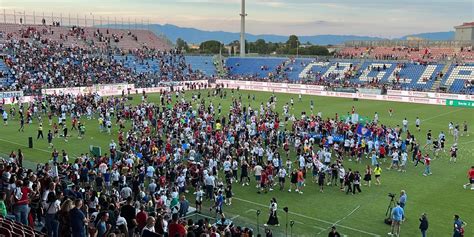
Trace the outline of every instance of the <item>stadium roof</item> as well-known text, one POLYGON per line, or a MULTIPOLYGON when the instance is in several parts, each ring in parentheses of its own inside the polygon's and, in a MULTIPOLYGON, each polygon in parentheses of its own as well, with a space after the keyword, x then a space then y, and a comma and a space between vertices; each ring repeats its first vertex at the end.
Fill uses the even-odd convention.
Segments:
POLYGON ((473 28, 474 26, 474 22, 464 22, 463 24, 459 26, 455 26, 455 28, 473 28))

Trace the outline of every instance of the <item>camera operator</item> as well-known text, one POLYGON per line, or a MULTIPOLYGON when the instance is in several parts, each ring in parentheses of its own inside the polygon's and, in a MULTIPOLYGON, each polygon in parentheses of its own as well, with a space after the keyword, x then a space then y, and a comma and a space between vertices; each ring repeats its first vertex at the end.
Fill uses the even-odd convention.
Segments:
POLYGON ((404 209, 405 209, 407 198, 407 196, 405 190, 401 190, 399 200, 400 206, 404 209))

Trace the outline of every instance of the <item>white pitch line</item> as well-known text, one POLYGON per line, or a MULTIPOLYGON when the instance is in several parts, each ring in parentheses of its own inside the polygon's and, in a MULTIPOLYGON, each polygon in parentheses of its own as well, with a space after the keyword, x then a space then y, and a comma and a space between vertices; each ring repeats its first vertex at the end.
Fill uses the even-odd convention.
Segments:
POLYGON ((469 144, 474 142, 474 138, 473 140, 461 143, 457 143, 460 145, 469 144))
POLYGON ((294 222, 300 224, 304 225, 304 223, 299 221, 293 220, 294 222))
MULTIPOLYGON (((26 145, 22 144, 6 140, 2 139, 0 139, 0 141, 3 141, 8 143, 17 145, 25 147, 29 147, 26 145)), ((47 153, 51 153, 52 152, 47 150, 36 148, 33 147, 32 149, 40 151, 47 153)))
POLYGON ((332 227, 332 226, 336 226, 339 223, 344 220, 351 215, 362 206, 359 205, 348 214, 339 220, 335 222, 329 227, 323 230, 320 230, 322 231, 317 234, 318 235, 322 233, 322 232, 332 227))
POLYGON ((456 109, 458 110, 453 110, 448 112, 436 115, 437 116, 430 117, 426 119, 421 120, 422 122, 431 120, 432 119, 440 117, 453 113, 463 110, 464 109, 456 109))
POLYGON ((312 226, 312 228, 316 229, 323 230, 323 231, 327 229, 317 226, 312 226))
POLYGON ((229 219, 233 220, 241 216, 239 215, 237 215, 232 217, 229 219))
MULTIPOLYGON (((301 217, 312 220, 321 222, 330 225, 334 223, 329 221, 313 217, 308 216, 301 214, 289 211, 288 213, 301 217)), ((372 236, 380 236, 380 235, 362 230, 355 228, 354 228, 347 226, 341 225, 337 225, 340 227, 346 229, 355 231, 366 234, 372 236)), ((235 197, 234 198, 234 199, 256 205, 264 207, 268 207, 269 206, 265 205, 247 200, 235 197)))
POLYGON ((248 209, 250 210, 245 211, 245 213, 255 212, 258 210, 252 209, 248 209))

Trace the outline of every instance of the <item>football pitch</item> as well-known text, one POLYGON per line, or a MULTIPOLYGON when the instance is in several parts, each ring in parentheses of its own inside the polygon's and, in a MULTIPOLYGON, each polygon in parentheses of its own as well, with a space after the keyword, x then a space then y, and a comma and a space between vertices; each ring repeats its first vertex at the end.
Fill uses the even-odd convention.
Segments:
MULTIPOLYGON (((331 226, 335 225, 340 233, 347 236, 386 236, 391 228, 383 222, 390 199, 388 193, 398 194, 402 189, 407 192, 408 198, 405 210, 406 220, 401 227, 401 236, 420 236, 418 217, 423 213, 427 213, 429 222, 428 236, 452 236, 453 222, 453 215, 458 214, 464 222, 468 223, 465 236, 474 236, 474 191, 463 189, 463 184, 467 183, 467 171, 474 163, 474 134, 459 137, 458 163, 450 163, 448 150, 453 143, 453 137, 448 134, 448 123, 451 121, 462 126, 463 121, 467 121, 470 129, 474 126, 474 109, 404 103, 346 99, 329 97, 303 96, 300 103, 298 95, 284 94, 276 94, 277 100, 276 109, 281 116, 283 105, 293 97, 295 106, 289 112, 299 117, 303 111, 310 115, 310 101, 314 100, 314 113, 321 111, 323 118, 346 115, 354 105, 357 114, 373 119, 375 111, 379 114, 380 123, 391 126, 401 125, 404 118, 409 120, 409 128, 423 148, 429 128, 436 138, 441 130, 447 134, 446 153, 441 152, 439 158, 432 161, 431 167, 433 175, 426 177, 422 176, 424 168, 422 164, 415 167, 411 161, 411 152, 406 173, 384 169, 389 166, 389 160, 382 164, 381 186, 362 186, 362 192, 355 195, 347 195, 334 186, 325 186, 324 193, 320 193, 316 183, 312 183, 309 171, 303 195, 287 191, 289 183, 287 178, 287 188, 282 191, 276 189, 265 194, 257 194, 255 179, 247 186, 233 185, 234 197, 232 205, 224 207, 225 215, 237 224, 257 228, 257 210, 262 211, 258 218, 259 233, 264 234, 263 223, 267 222, 270 199, 274 196, 278 202, 280 227, 271 227, 274 234, 281 236, 286 234, 286 217, 282 207, 289 207, 288 220, 294 221, 293 228, 288 227, 288 235, 292 232, 293 236, 327 236, 331 226), (415 131, 415 117, 421 118, 421 132, 415 131), (389 116, 388 109, 393 108, 393 116, 389 116)), ((9 119, 8 126, 0 125, 0 153, 6 157, 12 150, 22 149, 25 155, 25 163, 31 168, 50 160, 52 149, 48 148, 47 138, 36 140, 38 121, 34 120, 33 124, 25 124, 25 132, 18 132, 19 122, 18 117, 9 119), (27 148, 29 136, 33 137, 34 149, 27 148)), ((84 139, 77 139, 77 131, 70 131, 71 136, 66 143, 62 138, 54 138, 53 143, 60 153, 62 149, 67 151, 71 161, 77 156, 88 151, 90 145, 100 146, 103 154, 107 152, 109 143, 113 139, 117 141, 117 125, 113 128, 112 135, 100 133, 97 119, 89 120, 84 118, 80 121, 86 124, 86 135, 84 139)), ((267 102, 272 93, 260 92, 226 90, 227 98, 207 97, 207 91, 203 90, 200 97, 208 103, 212 102, 217 111, 218 103, 222 105, 222 116, 227 115, 233 96, 242 98, 244 105, 249 105, 254 109, 259 109, 261 104, 267 102)), ((371 162, 365 159, 359 164, 345 159, 344 166, 364 173, 365 166, 371 162)), ((159 94, 148 94, 148 102, 159 103, 159 94)), ((43 116, 45 136, 50 128, 46 116, 43 116)), ((141 95, 134 95, 134 99, 129 103, 136 104, 140 102, 141 95)), ((196 91, 187 91, 185 96, 189 99, 196 91)), ((186 197, 194 204, 194 196, 190 194, 186 197)), ((208 212, 203 214, 214 218, 215 214, 208 212)), ((290 159, 296 160, 295 153, 290 153, 290 159)), ((210 207, 207 201, 203 209, 210 207)), ((423 149, 423 153, 433 153, 423 149)), ((71 122, 68 118, 69 129, 71 122)))

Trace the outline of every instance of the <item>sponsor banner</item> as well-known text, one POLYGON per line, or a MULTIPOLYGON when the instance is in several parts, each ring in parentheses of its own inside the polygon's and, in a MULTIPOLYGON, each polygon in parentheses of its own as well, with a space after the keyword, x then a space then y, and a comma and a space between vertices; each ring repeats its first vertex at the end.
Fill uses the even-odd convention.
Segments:
POLYGON ((126 94, 128 89, 134 90, 134 84, 105 84, 101 85, 100 84, 87 87, 76 87, 60 88, 46 89, 42 89, 42 95, 65 94, 79 95, 84 94, 97 93, 102 96, 122 95, 121 94, 124 89, 126 94))
POLYGON ((366 94, 358 93, 359 98, 368 99, 376 99, 378 98, 376 94, 366 94))
POLYGON ((350 88, 352 87, 345 88, 341 87, 342 88, 333 88, 330 90, 334 91, 339 92, 356 93, 358 91, 354 88, 350 88))
POLYGON ((4 98, 0 99, 0 104, 8 104, 25 103, 29 103, 34 101, 35 97, 33 96, 21 96, 23 97, 19 97, 18 100, 14 97, 4 98))
POLYGON ((321 91, 325 89, 325 88, 324 86, 314 85, 307 85, 307 87, 308 89, 319 90, 321 91))
POLYGON ((403 97, 401 96, 395 96, 390 95, 386 96, 386 99, 394 101, 401 101, 403 97))
POLYGON ((134 90, 134 84, 106 84, 102 85, 96 85, 92 86, 92 93, 98 92, 97 93, 102 96, 106 96, 121 95, 123 90, 127 95, 127 92, 130 88, 130 90, 134 90))
POLYGON ((0 92, 0 99, 4 99, 15 98, 23 97, 23 91, 9 91, 7 92, 0 92))
POLYGON ((446 99, 445 102, 447 106, 457 107, 461 107, 474 108, 474 101, 456 100, 446 99))
POLYGON ((382 90, 380 89, 375 89, 363 88, 359 88, 357 89, 359 93, 367 94, 371 94, 380 95, 382 94, 382 90))

